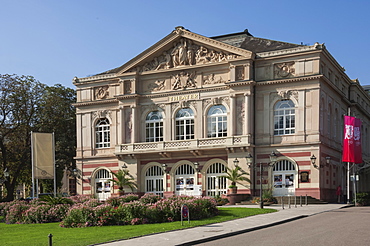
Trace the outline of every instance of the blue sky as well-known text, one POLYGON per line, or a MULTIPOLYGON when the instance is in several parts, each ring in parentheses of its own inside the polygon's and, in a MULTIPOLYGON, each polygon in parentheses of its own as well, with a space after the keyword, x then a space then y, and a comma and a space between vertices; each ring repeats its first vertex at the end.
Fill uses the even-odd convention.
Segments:
POLYGON ((0 0, 1 5, 0 24, 0 74, 31 75, 44 84, 53 85, 59 83, 74 89, 72 82, 73 76, 84 77, 102 72, 122 65, 167 35, 178 26, 183 26, 193 32, 209 37, 238 32, 248 29, 253 36, 299 44, 324 43, 329 51, 346 70, 347 75, 352 79, 359 78, 361 85, 370 85, 370 1, 317 0, 309 1, 286 1, 210 0, 186 0, 182 1, 168 0, 76 0, 0 0))

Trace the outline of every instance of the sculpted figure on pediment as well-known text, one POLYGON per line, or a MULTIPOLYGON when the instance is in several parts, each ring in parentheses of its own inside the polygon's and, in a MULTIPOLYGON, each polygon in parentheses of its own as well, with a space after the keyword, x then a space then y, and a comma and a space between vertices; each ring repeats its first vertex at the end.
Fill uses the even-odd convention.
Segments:
POLYGON ((152 61, 148 61, 144 63, 144 65, 134 68, 133 68, 128 72, 136 72, 134 71, 142 72, 180 67, 185 66, 191 66, 193 65, 210 63, 226 61, 232 59, 238 58, 238 55, 223 52, 208 48, 203 45, 199 45, 195 44, 189 39, 182 38, 178 41, 173 43, 172 48, 162 53, 162 55, 155 57, 152 61))

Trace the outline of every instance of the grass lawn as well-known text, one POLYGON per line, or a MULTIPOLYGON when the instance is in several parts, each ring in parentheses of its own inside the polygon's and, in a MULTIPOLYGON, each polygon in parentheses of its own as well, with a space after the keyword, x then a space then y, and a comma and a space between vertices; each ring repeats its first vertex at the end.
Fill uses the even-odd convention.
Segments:
POLYGON ((273 209, 245 208, 219 207, 220 214, 214 217, 190 222, 190 226, 186 220, 183 227, 180 222, 176 222, 155 224, 114 226, 93 227, 81 228, 65 228, 59 227, 59 223, 33 224, 10 224, 0 223, 0 245, 25 245, 29 246, 38 245, 48 245, 48 235, 53 234, 53 246, 81 246, 112 241, 120 239, 126 239, 139 236, 156 233, 193 227, 221 222, 260 214, 275 212, 277 211, 273 209))

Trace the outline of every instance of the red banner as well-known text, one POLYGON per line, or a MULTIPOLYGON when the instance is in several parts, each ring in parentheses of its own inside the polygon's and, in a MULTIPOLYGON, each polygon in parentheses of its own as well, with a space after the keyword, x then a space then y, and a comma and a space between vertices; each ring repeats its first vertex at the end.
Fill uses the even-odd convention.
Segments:
POLYGON ((361 136, 361 120, 357 118, 349 116, 344 116, 344 130, 343 149, 343 153, 342 160, 343 162, 362 163, 362 159, 361 136))

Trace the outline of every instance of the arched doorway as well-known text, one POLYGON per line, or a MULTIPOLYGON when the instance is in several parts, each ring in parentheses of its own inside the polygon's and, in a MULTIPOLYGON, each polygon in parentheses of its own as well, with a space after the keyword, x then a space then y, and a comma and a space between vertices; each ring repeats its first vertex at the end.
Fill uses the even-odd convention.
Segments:
POLYGON ((213 197, 222 195, 227 193, 227 182, 225 177, 221 177, 225 175, 226 168, 224 164, 220 163, 213 163, 207 170, 206 181, 207 179, 207 196, 209 196, 213 197))
POLYGON ((111 174, 108 170, 104 169, 101 169, 97 171, 94 178, 95 182, 95 193, 98 200, 105 200, 111 196, 111 183, 110 179, 112 179, 112 175, 111 174))
POLYGON ((273 170, 273 179, 274 183, 273 188, 273 195, 276 196, 294 196, 295 194, 296 183, 297 175, 297 169, 295 165, 295 164, 288 160, 280 160, 274 165, 273 170))
POLYGON ((145 176, 145 192, 148 193, 152 193, 156 195, 163 197, 164 185, 164 174, 162 168, 158 166, 152 166, 146 171, 145 176))
POLYGON ((194 193, 195 173, 194 169, 191 165, 187 164, 183 164, 176 169, 175 176, 175 181, 176 189, 175 194, 178 195, 185 195, 192 196, 194 193))

